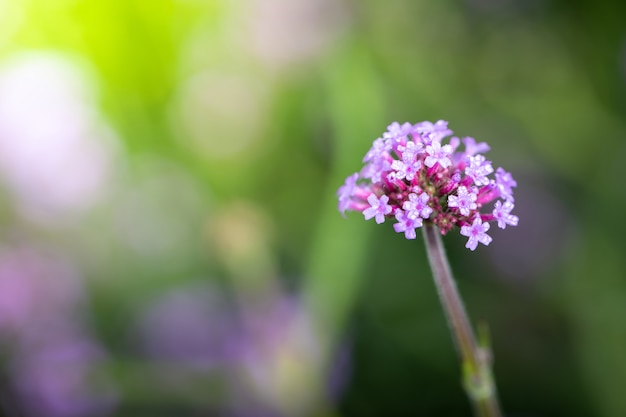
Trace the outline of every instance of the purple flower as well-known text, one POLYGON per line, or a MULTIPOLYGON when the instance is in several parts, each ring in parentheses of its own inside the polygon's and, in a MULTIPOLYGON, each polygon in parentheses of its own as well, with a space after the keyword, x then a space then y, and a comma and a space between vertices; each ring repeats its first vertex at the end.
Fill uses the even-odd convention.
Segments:
POLYGON ((373 160, 367 165, 363 168, 360 174, 361 178, 370 179, 374 182, 380 182, 386 176, 385 172, 391 170, 391 163, 385 158, 381 157, 373 160))
POLYGON ((375 217, 376 223, 380 224, 384 222, 385 216, 392 212, 392 207, 388 205, 389 197, 383 194, 379 199, 372 193, 367 199, 370 205, 370 207, 364 210, 363 213, 366 220, 368 220, 375 217))
POLYGON ((414 130, 421 135, 422 139, 425 144, 430 145, 434 141, 439 141, 445 137, 453 133, 452 130, 448 129, 448 121, 439 120, 434 124, 428 121, 425 121, 414 125, 414 130))
POLYGON ((97 346, 87 341, 70 339, 55 343, 50 343, 33 352, 21 352, 12 365, 13 385, 19 399, 28 414, 53 417, 107 416, 111 414, 117 402, 117 394, 114 388, 100 373, 106 358, 97 346))
POLYGON ((433 210, 428 204, 430 198, 428 194, 424 192, 419 195, 412 193, 408 195, 409 200, 404 202, 402 208, 407 212, 410 217, 423 217, 424 219, 428 219, 433 210))
POLYGON ((354 191, 359 174, 355 173, 348 177, 345 182, 344 185, 339 188, 338 193, 339 201, 338 208, 341 213, 345 216, 345 212, 348 208, 350 204, 352 195, 354 191))
POLYGON ((391 151, 391 146, 389 142, 381 138, 379 138, 374 141, 371 149, 367 153, 362 162, 368 162, 376 160, 383 158, 387 153, 387 152, 391 151))
POLYGON ((0 330, 18 331, 22 334, 29 332, 37 333, 41 337, 53 334, 51 327, 51 322, 64 323, 73 323, 73 317, 78 317, 80 306, 84 301, 84 289, 75 266, 69 263, 62 257, 49 254, 35 248, 24 245, 16 248, 0 248, 0 330))
POLYGON ((235 330, 234 319, 220 298, 220 294, 210 287, 196 285, 172 290, 160 296, 140 310, 135 324, 132 329, 132 335, 142 353, 157 364, 173 362, 183 365, 186 371, 181 370, 177 375, 182 378, 187 371, 206 371, 221 366, 229 360, 228 339, 232 337, 235 330))
POLYGON ((393 225, 394 229, 397 233, 404 232, 406 239, 416 239, 416 234, 415 229, 423 226, 423 222, 422 218, 418 217, 414 217, 409 215, 405 212, 399 210, 396 214, 397 223, 393 225))
POLYGON ((495 172, 495 179, 491 176, 494 172, 492 165, 481 152, 489 151, 489 146, 470 137, 463 137, 464 150, 458 150, 462 140, 455 136, 450 138, 446 145, 441 141, 452 133, 446 121, 440 120, 435 123, 425 121, 414 125, 391 123, 382 138, 376 139, 364 159, 366 165, 360 172, 349 177, 338 192, 340 213, 349 210, 362 212, 366 220, 376 217, 376 223, 384 223, 385 217, 394 218, 398 222, 393 226, 397 232, 404 232, 407 239, 415 239, 415 230, 425 222, 436 224, 443 235, 455 227, 461 227, 469 234, 468 223, 471 219, 479 219, 482 234, 472 235, 468 247, 474 250, 478 241, 486 244, 492 239, 483 233, 489 228, 488 222, 498 222, 499 227, 516 225, 519 219, 511 213, 513 206, 513 189, 517 185, 511 174, 500 168, 495 172), (485 206, 495 200, 493 211, 481 212, 485 206))
POLYGON ((491 162, 487 161, 483 155, 479 154, 477 155, 469 157, 469 165, 465 169, 465 174, 472 179, 475 185, 487 185, 490 181, 487 176, 493 172, 493 167, 491 166, 491 162))
POLYGON ((390 180, 394 180, 396 179, 400 180, 405 178, 410 181, 414 179, 415 175, 421 167, 421 161, 416 159, 414 154, 410 152, 404 152, 402 160, 394 160, 391 166, 393 170, 389 175, 391 176, 390 180))
POLYGON ((86 331, 86 324, 83 319, 87 316, 84 291, 78 270, 63 257, 31 246, 24 245, 16 248, 0 247, 0 338, 7 371, 7 383, 15 390, 16 398, 26 415, 59 417, 108 415, 116 402, 113 387, 109 382, 108 377, 100 372, 104 354, 86 331))
POLYGON ((475 210, 477 206, 476 202, 477 196, 476 192, 468 191, 465 186, 459 186, 457 190, 457 196, 452 195, 448 196, 448 207, 457 208, 463 216, 469 216, 471 210, 475 210))
POLYGON ((497 201, 495 204, 493 212, 492 212, 494 217, 497 221, 500 228, 505 229, 507 224, 513 226, 517 226, 519 220, 517 216, 510 214, 511 210, 514 208, 514 204, 510 201, 505 201, 503 205, 501 201, 497 201))
POLYGON ((470 137, 463 138, 463 142, 465 146, 465 154, 469 156, 477 155, 477 153, 481 153, 488 152, 491 148, 484 142, 482 142, 477 144, 474 138, 470 137))
POLYGON ((464 247, 468 248, 473 251, 476 249, 479 242, 485 245, 489 245, 492 240, 490 236, 486 234, 490 227, 490 223, 483 223, 479 216, 477 216, 472 224, 473 225, 466 225, 462 226, 460 231, 461 235, 469 237, 468 241, 464 247))
POLYGON ((442 168, 446 168, 452 164, 452 162, 449 157, 451 153, 451 145, 446 145, 442 146, 438 141, 433 141, 430 145, 426 146, 426 152, 428 155, 424 162, 425 166, 432 168, 437 162, 442 168))
POLYGON ((383 133, 383 138, 390 141, 392 146, 399 144, 406 140, 406 137, 413 131, 413 127, 410 123, 406 122, 401 125, 397 122, 394 122, 387 127, 387 132, 383 133))
POLYGON ((517 187, 517 182, 515 181, 510 173, 501 168, 497 168, 495 175, 496 179, 496 183, 502 197, 509 201, 514 201, 512 188, 517 187))
POLYGON ((398 146, 398 150, 403 154, 401 156, 403 159, 410 156, 410 159, 415 159, 420 152, 422 151, 423 145, 422 143, 417 143, 413 141, 409 141, 403 146, 398 146))

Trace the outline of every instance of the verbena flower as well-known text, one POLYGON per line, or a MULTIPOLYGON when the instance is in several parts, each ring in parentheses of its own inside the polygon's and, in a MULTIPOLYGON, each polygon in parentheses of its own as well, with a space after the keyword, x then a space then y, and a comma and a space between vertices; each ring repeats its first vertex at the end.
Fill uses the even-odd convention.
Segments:
POLYGON ((467 137, 460 139, 454 136, 446 143, 442 142, 453 133, 446 121, 440 120, 435 123, 427 121, 415 124, 393 122, 380 138, 376 139, 363 160, 365 164, 362 170, 349 176, 338 192, 340 210, 343 214, 347 210, 362 212, 366 220, 373 218, 380 224, 387 218, 395 219, 394 229, 409 239, 416 239, 415 230, 427 222, 435 224, 443 235, 455 227, 459 228, 461 234, 469 238, 466 247, 474 251, 479 243, 487 245, 493 240, 487 233, 491 222, 497 222, 499 228, 517 225, 519 218, 511 213, 514 207, 513 189, 518 185, 510 173, 501 168, 495 170, 483 154, 491 148, 484 142, 476 143, 475 138, 467 137))

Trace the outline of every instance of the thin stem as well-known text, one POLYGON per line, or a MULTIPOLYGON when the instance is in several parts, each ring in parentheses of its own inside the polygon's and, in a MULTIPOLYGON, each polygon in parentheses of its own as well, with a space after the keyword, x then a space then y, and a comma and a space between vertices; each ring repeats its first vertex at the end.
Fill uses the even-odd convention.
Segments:
POLYGON ((435 225, 429 223, 423 225, 424 237, 429 260, 440 299, 455 343, 462 362, 465 389, 473 404, 476 415, 482 417, 501 417, 496 391, 491 372, 488 346, 478 346, 476 339, 467 314, 457 289, 445 252, 439 231, 435 225))

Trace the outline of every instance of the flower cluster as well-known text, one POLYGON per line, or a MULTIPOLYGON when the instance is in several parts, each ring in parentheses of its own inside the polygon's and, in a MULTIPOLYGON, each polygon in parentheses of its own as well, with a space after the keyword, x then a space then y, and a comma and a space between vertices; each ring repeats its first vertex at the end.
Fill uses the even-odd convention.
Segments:
POLYGON ((433 222, 444 235, 455 226, 460 227, 460 233, 469 238, 466 247, 474 251, 479 243, 487 245, 493 240, 487 233, 491 222, 496 222, 499 228, 518 225, 518 217, 510 213, 514 207, 513 188, 518 185, 511 175, 500 167, 495 170, 483 154, 490 149, 486 142, 477 143, 472 137, 451 137, 446 145, 442 141, 452 134, 447 122, 441 120, 434 123, 426 121, 415 124, 393 122, 381 137, 375 140, 363 160, 365 166, 361 171, 348 177, 338 192, 340 213, 349 210, 362 212, 366 220, 374 218, 377 223, 383 223, 386 218, 396 218, 394 228, 397 233, 404 232, 406 239, 416 239, 416 230, 426 222, 433 222), (462 141, 464 150, 459 150, 462 141))

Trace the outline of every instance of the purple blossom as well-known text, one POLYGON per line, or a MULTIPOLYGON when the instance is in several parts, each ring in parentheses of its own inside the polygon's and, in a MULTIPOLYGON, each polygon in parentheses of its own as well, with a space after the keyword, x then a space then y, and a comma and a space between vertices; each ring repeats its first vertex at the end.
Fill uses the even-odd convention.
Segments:
POLYGON ((471 156, 475 155, 479 153, 484 153, 489 151, 490 147, 485 142, 481 142, 477 144, 474 138, 470 137, 464 137, 463 142, 465 146, 465 153, 467 156, 471 156))
POLYGON ((487 161, 483 155, 479 154, 477 155, 469 157, 469 165, 465 169, 465 174, 473 180, 475 185, 487 185, 490 181, 487 176, 493 172, 493 168, 490 161, 487 161))
POLYGON ((453 152, 457 149, 460 144, 460 140, 457 136, 450 138, 449 144, 451 147, 452 152, 453 152))
POLYGON ((416 239, 416 234, 415 229, 423 226, 423 222, 422 218, 410 215, 405 212, 398 210, 396 214, 396 219, 399 221, 393 225, 395 231, 398 233, 404 232, 406 239, 416 239))
POLYGON ((338 207, 339 210, 345 218, 345 212, 349 207, 353 193, 357 185, 356 185, 359 175, 358 173, 354 173, 354 174, 348 177, 345 182, 344 185, 339 188, 338 193, 338 198, 339 202, 338 207))
POLYGON ((415 159, 420 152, 422 151, 423 145, 422 143, 417 143, 413 141, 409 141, 403 146, 398 146, 398 151, 402 152, 402 158, 410 157, 411 159, 415 159))
POLYGON ((386 176, 385 172, 391 170, 391 165, 390 161, 384 158, 378 158, 373 160, 363 168, 360 174, 361 178, 370 179, 374 182, 380 182, 386 176))
POLYGON ((472 224, 473 225, 466 225, 462 226, 460 231, 461 235, 469 237, 468 241, 465 246, 467 248, 473 251, 476 249, 479 242, 485 245, 489 245, 492 240, 490 236, 486 234, 490 227, 490 223, 483 223, 480 217, 478 215, 472 224))
POLYGON ((70 339, 49 344, 33 352, 21 352, 12 365, 13 384, 18 398, 29 415, 57 417, 106 416, 111 414, 117 402, 117 394, 113 386, 100 373, 106 359, 99 347, 87 341, 70 339))
POLYGON ((414 125, 414 131, 420 134, 424 143, 428 145, 435 141, 439 141, 445 137, 453 133, 452 130, 448 129, 448 122, 446 121, 440 120, 433 124, 433 123, 426 121, 414 125))
POLYGON ((498 190, 494 180, 489 180, 488 184, 479 188, 476 202, 480 206, 488 203, 501 196, 498 190))
POLYGON ((11 386, 16 395, 16 399, 26 415, 56 417, 109 415, 116 402, 116 396, 107 376, 101 371, 104 354, 88 333, 83 318, 87 316, 85 294, 78 271, 65 257, 30 246, 24 245, 16 248, 0 247, 0 340, 3 340, 3 359, 6 366, 7 385, 11 386))
POLYGON ((477 197, 477 193, 468 190, 465 186, 459 186, 457 190, 457 196, 451 195, 448 198, 448 207, 457 208, 463 216, 470 216, 470 210, 475 210, 477 207, 476 201, 477 197))
POLYGON ((401 179, 405 178, 410 181, 414 180, 415 175, 421 167, 421 161, 416 159, 414 154, 410 152, 404 152, 402 160, 394 160, 390 167, 395 171, 390 173, 390 180, 401 179))
POLYGON ((452 163, 449 157, 451 153, 451 145, 446 145, 442 146, 438 141, 432 141, 431 145, 426 146, 426 152, 428 155, 425 160, 424 165, 431 168, 437 163, 443 168, 449 167, 452 163))
POLYGON ((366 199, 370 205, 370 207, 364 210, 363 213, 366 220, 368 220, 375 217, 375 222, 379 224, 383 223, 386 215, 392 212, 392 207, 388 205, 389 197, 383 194, 379 199, 373 194, 372 194, 366 199))
POLYGON ((387 127, 387 132, 383 133, 383 138, 389 140, 392 146, 395 146, 402 143, 406 140, 406 137, 413 131, 413 127, 410 123, 406 122, 401 125, 397 122, 394 122, 387 127))
POLYGON ((496 179, 496 183, 502 197, 509 201, 514 201, 512 188, 517 187, 517 182, 513 178, 511 174, 500 167, 496 171, 495 175, 496 179))
POLYGON ((232 338, 236 328, 234 318, 225 307, 220 294, 212 287, 201 285, 193 285, 186 287, 180 287, 163 294, 151 301, 138 312, 136 323, 132 328, 132 337, 141 353, 157 363, 172 362, 184 365, 185 371, 180 370, 177 377, 182 377, 191 371, 207 371, 221 366, 227 363, 231 355, 227 341, 232 338))
MULTIPOLYGON (((301 297, 264 294, 260 299, 261 303, 247 302, 241 312, 242 326, 238 343, 241 354, 237 364, 238 368, 233 370, 234 378, 233 406, 238 412, 226 415, 271 417, 312 414, 308 379, 324 362, 321 336, 316 322, 301 297)), ((332 396, 339 392, 329 392, 332 396)))
POLYGON ((363 162, 368 162, 383 158, 387 153, 387 152, 391 151, 391 146, 389 142, 381 138, 379 138, 374 141, 372 146, 363 159, 363 162))
POLYGON ((493 212, 492 212, 494 217, 497 221, 500 228, 505 229, 507 224, 513 226, 517 226, 519 220, 517 216, 510 214, 515 205, 510 201, 505 201, 503 205, 501 201, 497 201, 495 204, 493 212))
POLYGON ((489 146, 470 137, 451 137, 448 143, 442 143, 443 139, 452 134, 446 121, 440 120, 435 123, 425 121, 414 125, 391 123, 382 138, 376 139, 364 159, 366 165, 360 172, 349 177, 338 192, 340 213, 349 210, 361 211, 367 221, 375 216, 377 223, 384 223, 385 217, 394 218, 398 222, 393 226, 397 232, 404 232, 407 239, 415 239, 415 230, 425 222, 434 223, 444 235, 455 227, 461 227, 467 233, 481 226, 483 232, 471 235, 467 246, 474 251, 478 241, 486 244, 492 239, 484 233, 489 227, 488 222, 498 222, 499 227, 517 225, 518 217, 510 213, 513 208, 513 189, 517 185, 511 174, 498 167, 493 179, 494 168, 481 152, 489 151, 489 146), (495 204, 492 212, 481 212, 482 207, 499 198, 504 199, 495 204), (469 219, 479 219, 479 224, 468 225, 469 219), (465 146, 464 151, 457 151, 462 141, 465 146))
POLYGON ((425 219, 428 219, 433 210, 428 204, 430 198, 428 194, 424 192, 418 196, 415 192, 408 195, 409 200, 404 202, 402 208, 407 212, 409 217, 421 217, 425 219))

